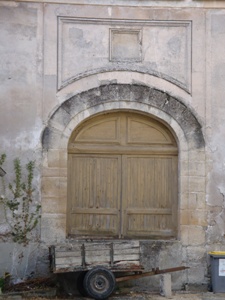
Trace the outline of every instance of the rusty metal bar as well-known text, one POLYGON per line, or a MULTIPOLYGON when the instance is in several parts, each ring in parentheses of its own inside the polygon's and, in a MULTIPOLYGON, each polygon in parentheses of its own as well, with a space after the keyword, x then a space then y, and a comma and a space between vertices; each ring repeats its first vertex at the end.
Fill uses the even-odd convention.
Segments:
POLYGON ((151 269, 153 270, 149 272, 145 272, 141 274, 128 275, 126 276, 116 278, 116 282, 128 281, 129 280, 136 279, 144 277, 156 275, 161 274, 174 272, 183 270, 188 269, 189 269, 189 267, 181 266, 179 267, 178 267, 166 269, 159 270, 158 268, 156 269, 151 269))
POLYGON ((81 249, 82 264, 83 269, 86 265, 85 258, 85 246, 86 245, 82 244, 81 249))
POLYGON ((110 266, 113 267, 114 259, 114 252, 113 243, 110 243, 110 266))

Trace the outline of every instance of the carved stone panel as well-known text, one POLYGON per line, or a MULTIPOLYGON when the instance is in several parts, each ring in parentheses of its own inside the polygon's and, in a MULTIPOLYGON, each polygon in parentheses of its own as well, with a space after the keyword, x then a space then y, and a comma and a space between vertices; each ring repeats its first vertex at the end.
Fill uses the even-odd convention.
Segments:
POLYGON ((119 71, 126 70, 150 74, 163 78, 177 85, 187 91, 191 92, 191 21, 150 21, 128 20, 86 19, 59 17, 58 20, 58 88, 59 90, 73 81, 86 76, 99 73, 118 70, 119 71))
POLYGON ((132 61, 141 62, 142 58, 142 41, 141 30, 134 30, 118 29, 120 30, 111 29, 110 32, 110 61, 132 61))

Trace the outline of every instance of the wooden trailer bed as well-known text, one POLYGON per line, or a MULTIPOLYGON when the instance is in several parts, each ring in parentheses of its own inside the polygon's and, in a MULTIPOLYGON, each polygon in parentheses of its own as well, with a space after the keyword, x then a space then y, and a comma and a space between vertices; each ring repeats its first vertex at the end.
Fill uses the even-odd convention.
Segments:
POLYGON ((158 268, 153 269, 149 272, 143 272, 144 269, 140 261, 140 245, 139 241, 132 240, 94 241, 75 241, 67 242, 63 244, 50 247, 50 256, 51 268, 54 273, 79 272, 76 285, 79 291, 83 296, 87 296, 99 300, 107 299, 111 295, 115 288, 117 282, 149 276, 185 270, 187 267, 182 266, 168 269, 159 270, 158 268), (117 273, 115 277, 115 272, 117 273))
POLYGON ((122 272, 127 271, 142 271, 143 269, 140 263, 140 246, 139 241, 97 241, 91 242, 78 241, 54 246, 50 246, 51 268, 54 273, 72 272, 85 271, 90 270, 94 267, 99 265, 108 268, 114 272, 118 271, 122 272))

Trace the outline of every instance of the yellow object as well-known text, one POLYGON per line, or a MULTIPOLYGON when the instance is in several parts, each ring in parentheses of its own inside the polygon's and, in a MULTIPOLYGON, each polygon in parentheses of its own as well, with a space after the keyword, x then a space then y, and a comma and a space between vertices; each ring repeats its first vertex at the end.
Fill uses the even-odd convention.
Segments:
POLYGON ((216 255, 225 255, 225 251, 213 251, 209 252, 209 254, 216 255))

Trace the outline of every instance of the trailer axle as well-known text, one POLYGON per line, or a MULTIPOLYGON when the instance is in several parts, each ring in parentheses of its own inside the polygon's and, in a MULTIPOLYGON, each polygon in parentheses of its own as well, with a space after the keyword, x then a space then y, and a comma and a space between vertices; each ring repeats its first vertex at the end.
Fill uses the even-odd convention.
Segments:
POLYGON ((181 266, 179 267, 178 267, 166 269, 159 270, 159 268, 153 269, 149 272, 145 272, 140 274, 136 274, 124 276, 116 278, 116 282, 128 281, 129 280, 136 279, 144 277, 156 275, 161 274, 169 273, 183 270, 188 269, 189 269, 189 267, 181 266))

